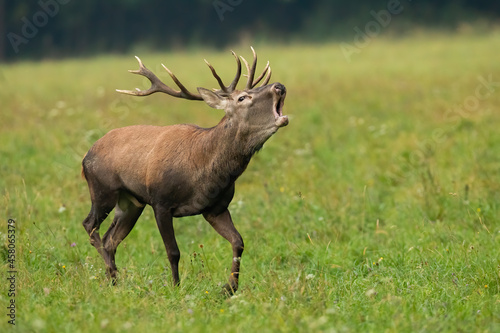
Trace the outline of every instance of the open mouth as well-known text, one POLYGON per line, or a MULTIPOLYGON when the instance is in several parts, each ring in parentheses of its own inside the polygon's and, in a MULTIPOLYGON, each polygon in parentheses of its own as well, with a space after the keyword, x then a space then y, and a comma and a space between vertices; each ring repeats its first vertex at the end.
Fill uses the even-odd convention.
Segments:
POLYGON ((274 109, 275 123, 277 127, 282 127, 288 125, 288 117, 283 115, 283 109, 285 96, 284 95, 280 97, 279 97, 275 105, 274 109))
POLYGON ((275 117, 276 119, 284 115, 282 113, 284 102, 284 98, 280 97, 276 103, 274 110, 275 112, 275 117))

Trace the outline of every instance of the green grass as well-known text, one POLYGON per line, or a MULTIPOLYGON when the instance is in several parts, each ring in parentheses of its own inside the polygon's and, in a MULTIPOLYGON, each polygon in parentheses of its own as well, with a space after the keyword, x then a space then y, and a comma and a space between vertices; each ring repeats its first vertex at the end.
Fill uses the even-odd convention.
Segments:
MULTIPOLYGON (((218 294, 228 275, 232 257, 230 247, 200 216, 175 220, 177 238, 181 251, 181 286, 174 289, 162 241, 149 208, 116 253, 121 282, 111 287, 104 276, 104 264, 81 225, 90 207, 86 183, 80 177, 80 160, 96 139, 113 128, 136 124, 194 123, 206 127, 215 125, 224 114, 201 104, 158 95, 142 99, 117 94, 113 90, 145 85, 143 79, 125 72, 138 66, 131 55, 51 62, 4 64, 0 67, 1 120, 0 125, 0 209, 3 276, 7 276, 7 219, 16 219, 16 329, 20 332, 160 331, 177 332, 229 331, 300 332, 491 332, 500 331, 500 111, 500 85, 477 105, 473 104, 479 76, 500 82, 500 36, 498 31, 481 36, 449 36, 425 34, 403 39, 377 39, 347 62, 338 45, 257 46, 261 64, 270 59, 275 79, 288 87, 285 112, 290 115, 290 124, 269 140, 237 183, 237 192, 230 209, 245 243, 240 289, 234 297, 227 299, 218 294), (458 114, 449 112, 466 103, 470 110, 458 114)), ((139 54, 148 67, 161 74, 159 63, 166 63, 190 89, 216 84, 202 60, 207 57, 227 81, 235 74, 230 52, 195 50, 183 53, 139 54)), ((0 303, 4 313, 9 301, 7 280, 2 277, 0 303)), ((9 328, 6 315, 1 313, 0 331, 9 328)), ((246 46, 234 50, 248 56, 246 46)))

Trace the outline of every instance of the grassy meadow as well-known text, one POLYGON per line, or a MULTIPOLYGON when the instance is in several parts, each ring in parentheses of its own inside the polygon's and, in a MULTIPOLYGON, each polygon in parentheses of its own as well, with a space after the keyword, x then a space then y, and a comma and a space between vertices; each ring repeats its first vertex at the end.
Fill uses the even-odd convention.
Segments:
MULTIPOLYGON (((266 143, 236 184, 236 194, 229 210, 245 242, 239 291, 230 299, 218 294, 229 273, 232 256, 230 245, 199 216, 174 220, 180 252, 181 287, 173 288, 166 252, 150 208, 146 209, 132 232, 118 248, 119 285, 111 286, 105 276, 103 260, 91 245, 81 223, 91 207, 86 183, 80 176, 81 158, 96 140, 111 129, 136 124, 160 124, 193 123, 206 127, 214 126, 224 114, 199 102, 176 99, 162 94, 141 98, 117 94, 115 90, 147 86, 147 80, 126 72, 139 66, 132 55, 112 55, 86 59, 0 64, 0 234, 2 265, 0 332, 10 328, 8 313, 9 298, 8 219, 15 219, 16 327, 17 332, 219 332, 496 332, 500 331, 500 31, 479 35, 444 35, 427 33, 399 39, 378 38, 347 60, 338 44, 278 46, 255 45, 261 69, 270 59, 274 81, 282 82, 288 89, 285 110, 291 121, 266 143)), ((195 49, 162 54, 137 52, 145 64, 167 82, 171 82, 159 64, 165 63, 188 88, 217 86, 202 58, 209 60, 226 82, 232 79, 236 64, 229 51, 195 49)), ((235 52, 251 58, 248 45, 234 47, 235 52)), ((101 236, 111 221, 103 223, 101 236)))

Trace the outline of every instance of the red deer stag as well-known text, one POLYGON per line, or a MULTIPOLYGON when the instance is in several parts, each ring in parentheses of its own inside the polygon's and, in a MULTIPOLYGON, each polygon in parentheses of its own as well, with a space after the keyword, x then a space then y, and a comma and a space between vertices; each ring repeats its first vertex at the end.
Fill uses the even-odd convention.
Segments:
POLYGON ((107 274, 115 284, 117 271, 115 256, 117 247, 133 228, 146 204, 152 206, 157 224, 163 240, 171 267, 174 285, 179 285, 178 263, 181 255, 174 235, 173 218, 201 214, 219 234, 231 243, 233 252, 231 275, 223 290, 231 294, 237 291, 241 257, 244 247, 242 238, 234 226, 228 208, 234 194, 236 180, 246 168, 251 158, 278 129, 288 124, 288 117, 282 114, 287 89, 280 83, 268 84, 271 74, 269 62, 260 76, 254 79, 257 57, 252 47, 253 61, 251 66, 241 57, 248 71, 247 83, 243 90, 236 89, 241 73, 241 61, 233 51, 237 64, 236 76, 229 86, 225 86, 213 67, 205 60, 220 87, 219 91, 197 88, 199 94, 192 93, 185 88, 171 71, 162 65, 180 89, 176 91, 166 85, 137 58, 140 68, 129 72, 144 76, 151 81, 150 89, 133 91, 117 90, 122 93, 137 96, 145 96, 158 92, 190 100, 202 100, 211 107, 225 110, 225 115, 216 127, 206 128, 184 124, 168 126, 156 126, 138 125, 111 130, 93 145, 82 161, 82 173, 88 184, 92 204, 90 212, 82 224, 90 236, 90 242, 105 260, 107 274), (114 208, 115 212, 114 220, 101 240, 99 233, 100 225, 114 208))

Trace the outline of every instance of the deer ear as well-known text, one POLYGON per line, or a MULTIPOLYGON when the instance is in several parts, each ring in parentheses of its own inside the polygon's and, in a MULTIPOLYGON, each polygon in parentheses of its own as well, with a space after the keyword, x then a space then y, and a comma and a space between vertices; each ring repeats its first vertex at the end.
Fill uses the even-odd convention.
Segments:
POLYGON ((204 88, 199 87, 197 89, 201 96, 205 102, 207 104, 211 107, 217 109, 225 109, 227 101, 227 99, 214 92, 204 88))

